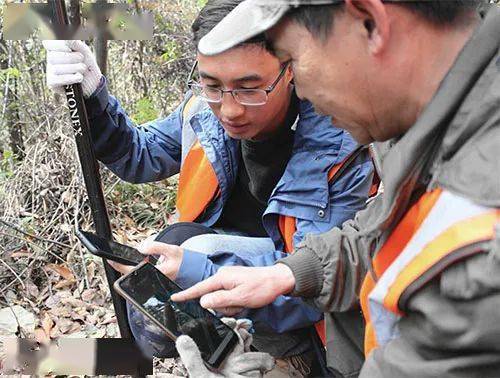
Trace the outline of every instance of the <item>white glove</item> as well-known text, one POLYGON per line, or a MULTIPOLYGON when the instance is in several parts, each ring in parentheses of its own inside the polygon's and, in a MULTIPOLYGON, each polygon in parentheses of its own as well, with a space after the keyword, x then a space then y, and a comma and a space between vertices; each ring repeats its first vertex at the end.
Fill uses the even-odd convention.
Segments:
POLYGON ((241 319, 223 318, 222 321, 236 332, 239 338, 239 342, 221 365, 217 372, 213 372, 208 369, 202 359, 198 348, 193 340, 188 336, 184 335, 179 337, 176 342, 176 347, 181 358, 191 378, 213 378, 228 377, 232 378, 251 377, 262 377, 265 372, 271 370, 275 365, 274 359, 271 355, 261 352, 249 352, 252 341, 252 335, 249 333, 252 323, 249 319, 241 319))
POLYGON ((84 42, 77 40, 45 40, 42 42, 47 52, 47 83, 50 88, 58 93, 64 94, 64 86, 77 83, 81 83, 84 97, 89 98, 95 91, 99 85, 102 75, 95 58, 89 47, 84 42))

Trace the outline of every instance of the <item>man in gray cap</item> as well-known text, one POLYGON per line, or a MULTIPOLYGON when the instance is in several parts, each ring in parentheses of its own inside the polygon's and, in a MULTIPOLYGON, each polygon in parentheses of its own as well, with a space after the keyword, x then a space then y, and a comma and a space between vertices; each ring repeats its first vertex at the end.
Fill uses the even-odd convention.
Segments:
MULTIPOLYGON (((366 321, 365 348, 366 361, 361 371, 362 377, 386 377, 497 376, 500 369, 500 193, 500 90, 500 9, 493 5, 482 21, 473 1, 416 1, 406 2, 374 0, 316 1, 247 0, 230 14, 199 43, 199 51, 205 55, 217 54, 265 30, 279 60, 292 63, 298 96, 312 101, 318 111, 331 115, 336 125, 346 129, 361 143, 393 141, 393 147, 383 156, 382 175, 385 191, 354 219, 324 234, 307 236, 292 255, 269 267, 258 268, 228 267, 174 298, 179 301, 199 297, 203 306, 230 312, 232 308, 259 308, 283 294, 301 296, 326 313, 328 339, 337 337, 335 326, 342 312, 357 307, 359 298, 366 321)), ((327 345, 329 364, 337 375, 351 376, 357 373, 327 345)))

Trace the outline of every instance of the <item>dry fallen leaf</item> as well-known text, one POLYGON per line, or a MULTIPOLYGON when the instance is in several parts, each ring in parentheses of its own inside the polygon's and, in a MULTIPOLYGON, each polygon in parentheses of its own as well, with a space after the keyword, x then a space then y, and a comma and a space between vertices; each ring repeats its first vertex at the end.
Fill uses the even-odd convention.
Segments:
POLYGON ((59 320, 58 320, 57 324, 59 329, 59 332, 63 334, 67 333, 71 328, 73 325, 73 321, 72 321, 69 319, 64 318, 59 320))
POLYGON ((87 289, 83 291, 81 295, 82 300, 86 302, 90 302, 95 298, 96 294, 97 294, 95 289, 87 289))
POLYGON ((44 329, 40 328, 36 328, 34 332, 35 338, 36 341, 41 344, 45 344, 46 345, 50 343, 50 336, 45 333, 44 329))
POLYGON ((59 329, 59 325, 58 324, 54 324, 56 325, 51 329, 50 334, 50 338, 55 339, 60 337, 61 335, 61 333, 59 329))
POLYGON ((47 264, 46 269, 53 271, 61 276, 65 279, 68 280, 75 280, 75 278, 73 274, 66 266, 62 265, 52 264, 47 264))
POLYGON ((70 307, 66 306, 60 306, 50 309, 50 314, 56 317, 57 318, 61 318, 70 317, 71 310, 70 307))
POLYGON ((48 313, 45 313, 43 318, 41 322, 41 326, 42 328, 46 334, 46 335, 50 335, 52 327, 54 326, 54 323, 50 317, 48 313))
POLYGON ((65 279, 61 281, 59 281, 55 286, 54 284, 54 289, 59 289, 72 286, 77 281, 74 279, 65 279))
POLYGON ((103 321, 99 324, 104 325, 110 324, 112 323, 116 323, 116 316, 114 314, 110 313, 108 313, 103 319, 103 321))
POLYGON ((40 296, 40 292, 37 286, 31 282, 26 282, 25 284, 27 293, 32 297, 34 297, 36 298, 40 296))

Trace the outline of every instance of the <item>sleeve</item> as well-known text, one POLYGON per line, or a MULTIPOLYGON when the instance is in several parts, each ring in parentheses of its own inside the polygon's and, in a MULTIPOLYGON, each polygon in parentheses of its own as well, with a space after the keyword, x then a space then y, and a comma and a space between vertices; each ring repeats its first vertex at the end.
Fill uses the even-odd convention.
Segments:
POLYGON ((367 153, 359 156, 352 166, 333 183, 330 188, 330 206, 333 219, 327 223, 324 230, 317 221, 314 227, 302 220, 298 220, 296 233, 293 237, 297 247, 293 254, 277 261, 288 266, 294 274, 296 281, 296 286, 291 295, 303 297, 308 303, 324 312, 339 312, 348 311, 359 307, 359 293, 369 265, 368 249, 359 230, 363 228, 360 224, 365 224, 368 216, 380 202, 373 201, 366 205, 373 178, 373 166, 367 153))
POLYGON ((401 318, 398 325, 400 336, 370 353, 360 376, 373 378, 395 376, 403 378, 416 376, 423 377, 497 377, 500 371, 500 310, 500 244, 496 249, 487 253, 481 253, 453 265, 415 294, 408 302, 406 315, 401 318))
POLYGON ((109 95, 105 79, 95 93, 85 102, 91 127, 91 135, 97 158, 119 177, 126 181, 134 183, 140 183, 156 181, 169 177, 179 172, 181 156, 182 122, 182 110, 186 101, 165 119, 158 119, 139 126, 134 123, 126 113, 116 98, 109 95))
POLYGON ((360 289, 369 266, 368 249, 360 231, 360 224, 364 224, 363 220, 377 203, 376 201, 369 204, 367 208, 357 213, 354 219, 346 221, 341 228, 335 228, 322 234, 316 235, 308 234, 298 246, 294 253, 276 262, 287 265, 291 269, 295 277, 296 283, 294 290, 290 295, 303 297, 308 303, 326 313, 347 311, 358 307, 360 289))
MULTIPOLYGON (((278 259, 282 258, 287 254, 277 251, 259 255, 249 254, 242 252, 235 253, 221 252, 209 255, 187 250, 184 250, 184 256, 177 276, 176 281, 181 287, 189 287, 215 274, 221 266, 269 266, 274 264, 278 259)), ((311 325, 322 319, 322 312, 314 309, 302 301, 302 299, 288 296, 280 296, 271 304, 260 309, 244 311, 240 316, 250 318, 252 321, 267 325, 271 330, 277 333, 281 333, 311 325)))

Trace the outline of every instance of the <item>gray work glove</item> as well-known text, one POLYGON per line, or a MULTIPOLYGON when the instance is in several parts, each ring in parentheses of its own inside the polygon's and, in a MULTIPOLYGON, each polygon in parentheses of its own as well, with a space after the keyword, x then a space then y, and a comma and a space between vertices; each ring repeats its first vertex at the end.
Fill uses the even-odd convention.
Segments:
POLYGON ((88 98, 95 92, 99 85, 102 75, 96 61, 95 57, 90 48, 84 42, 77 40, 44 40, 42 43, 47 52, 47 85, 57 93, 64 94, 64 86, 77 83, 81 83, 84 97, 88 98))
POLYGON ((176 347, 181 358, 189 374, 189 377, 196 378, 214 378, 227 377, 231 378, 250 377, 262 377, 264 373, 272 369, 275 363, 274 359, 271 355, 261 352, 250 352, 250 346, 252 342, 252 336, 249 332, 252 325, 251 321, 247 319, 243 319, 223 318, 222 321, 236 332, 239 338, 239 342, 218 369, 217 372, 210 371, 206 366, 194 341, 188 336, 184 335, 179 337, 176 342, 176 347))

